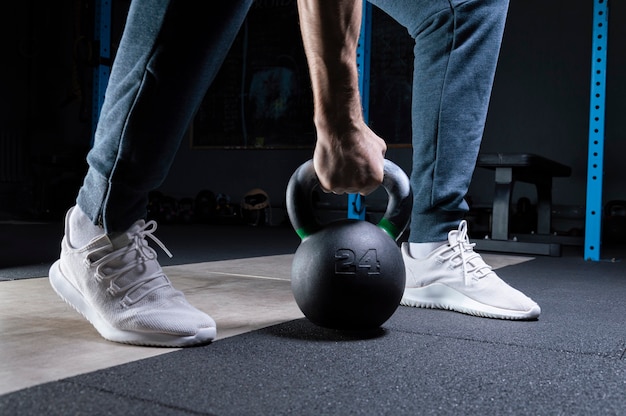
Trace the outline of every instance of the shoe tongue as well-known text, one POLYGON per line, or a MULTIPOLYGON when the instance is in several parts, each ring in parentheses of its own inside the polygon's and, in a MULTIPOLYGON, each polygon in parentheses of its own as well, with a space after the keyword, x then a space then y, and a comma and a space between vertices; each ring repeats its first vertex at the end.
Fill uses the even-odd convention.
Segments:
POLYGON ((95 261, 105 256, 113 251, 112 244, 110 237, 106 234, 102 234, 91 239, 86 247, 90 250, 88 254, 91 261, 95 261))
MULTIPOLYGON (((122 274, 115 280, 115 285, 121 288, 133 286, 141 280, 149 278, 144 284, 137 285, 131 293, 126 294, 132 298, 136 298, 145 291, 150 289, 156 285, 161 285, 168 282, 157 260, 155 255, 154 259, 144 259, 144 261, 138 261, 140 256, 137 250, 131 250, 116 264, 112 264, 119 267, 123 267, 129 264, 136 264, 133 268, 122 274)), ((143 244, 148 244, 144 240, 143 244)), ((142 249, 147 251, 147 248, 142 249)))
MULTIPOLYGON (((156 278, 136 288, 132 297, 138 297, 142 290, 148 290, 155 285, 161 285, 167 282, 167 278, 163 275, 162 270, 158 262, 156 253, 148 244, 145 238, 136 239, 138 245, 135 249, 128 250, 123 256, 112 261, 105 268, 106 272, 112 273, 117 269, 123 268, 131 264, 135 264, 134 268, 122 274, 116 279, 115 284, 119 287, 125 287, 132 284, 145 277, 152 277, 156 278)), ((135 244, 134 237, 145 225, 145 221, 139 220, 129 228, 127 232, 111 237, 111 243, 113 251, 122 249, 130 244, 135 244)))
POLYGON ((138 220, 125 232, 117 234, 113 234, 109 236, 112 246, 114 250, 122 248, 128 245, 132 241, 133 237, 139 230, 145 226, 145 220, 138 220))
POLYGON ((451 246, 455 246, 458 244, 459 240, 459 231, 455 230, 453 230, 448 233, 448 241, 450 245, 451 246))
POLYGON ((448 233, 448 240, 451 246, 454 246, 460 243, 466 242, 469 243, 469 240, 467 232, 467 222, 464 220, 462 220, 459 225, 458 229, 452 230, 448 233))

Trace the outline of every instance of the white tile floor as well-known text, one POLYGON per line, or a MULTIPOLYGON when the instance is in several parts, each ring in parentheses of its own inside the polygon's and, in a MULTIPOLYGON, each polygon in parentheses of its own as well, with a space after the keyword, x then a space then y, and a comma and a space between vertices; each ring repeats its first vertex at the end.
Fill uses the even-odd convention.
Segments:
MULTIPOLYGON (((109 342, 101 338, 89 323, 58 298, 49 285, 47 278, 28 279, 0 282, 0 395, 31 386, 173 351, 176 349, 129 346, 109 342)), ((282 322, 303 317, 292 297, 289 281, 292 255, 272 256, 164 267, 174 286, 184 292, 191 303, 212 316, 218 324, 218 340, 282 322)), ((485 260, 495 268, 527 261, 527 257, 497 255, 484 255, 485 260)))

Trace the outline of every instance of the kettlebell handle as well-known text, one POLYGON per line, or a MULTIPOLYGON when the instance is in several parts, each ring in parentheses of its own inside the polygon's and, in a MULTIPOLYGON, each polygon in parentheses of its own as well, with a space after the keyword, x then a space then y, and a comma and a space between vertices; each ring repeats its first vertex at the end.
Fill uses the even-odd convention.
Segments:
MULTIPOLYGON (((287 187, 286 196, 287 211, 291 224, 298 235, 303 240, 323 227, 316 218, 312 202, 312 191, 319 186, 319 181, 314 169, 313 160, 309 160, 296 169, 291 177, 287 187)), ((406 228, 410 219, 412 206, 412 193, 408 177, 401 168, 389 160, 385 159, 384 164, 384 175, 382 185, 388 193, 388 204, 384 215, 377 225, 396 241, 406 228)))

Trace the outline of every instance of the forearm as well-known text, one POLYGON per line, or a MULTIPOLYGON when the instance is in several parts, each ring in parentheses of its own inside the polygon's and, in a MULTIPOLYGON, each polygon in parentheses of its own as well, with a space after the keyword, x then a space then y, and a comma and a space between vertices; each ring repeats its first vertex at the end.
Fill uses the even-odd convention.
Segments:
POLYGON ((362 0, 298 0, 298 4, 303 42, 309 66, 314 102, 314 119, 317 137, 314 155, 314 165, 322 189, 338 193, 346 192, 367 194, 379 186, 383 178, 384 155, 386 150, 386 143, 367 127, 364 121, 359 92, 359 77, 356 62, 356 53, 360 30, 362 7, 362 0))
POLYGON ((360 29, 362 6, 362 0, 298 0, 298 6, 302 36, 309 67, 315 109, 314 120, 317 128, 335 130, 350 129, 362 123, 362 111, 359 92, 356 52, 360 29))

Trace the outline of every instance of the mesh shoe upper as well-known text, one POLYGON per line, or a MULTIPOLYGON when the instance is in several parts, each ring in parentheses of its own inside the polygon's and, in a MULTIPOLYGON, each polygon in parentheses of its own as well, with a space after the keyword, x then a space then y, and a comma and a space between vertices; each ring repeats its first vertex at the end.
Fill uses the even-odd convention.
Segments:
POLYGON ((153 234, 156 229, 156 222, 139 220, 128 231, 112 239, 105 235, 97 236, 82 248, 72 248, 66 235, 62 242, 61 258, 51 269, 50 280, 57 293, 80 312, 85 315, 105 338, 115 341, 137 344, 179 346, 208 341, 215 337, 215 322, 207 315, 190 305, 180 291, 174 289, 158 262, 156 252, 148 244, 146 238, 152 239, 169 254, 166 248, 153 234))
POLYGON ((500 279, 490 266, 486 264, 480 255, 473 250, 474 244, 470 243, 467 233, 467 223, 462 221, 457 230, 450 231, 447 243, 436 249, 423 259, 416 259, 410 255, 407 243, 403 244, 402 249, 407 275, 407 283, 402 305, 449 309, 481 316, 511 319, 529 319, 536 318, 540 312, 539 306, 529 298, 500 279))

